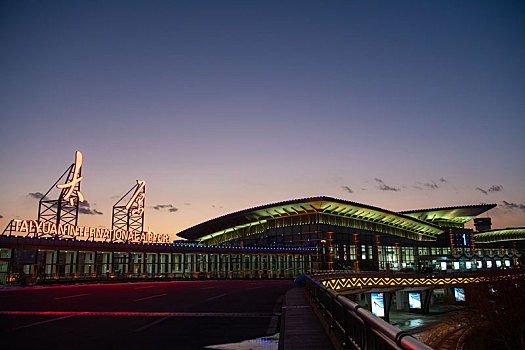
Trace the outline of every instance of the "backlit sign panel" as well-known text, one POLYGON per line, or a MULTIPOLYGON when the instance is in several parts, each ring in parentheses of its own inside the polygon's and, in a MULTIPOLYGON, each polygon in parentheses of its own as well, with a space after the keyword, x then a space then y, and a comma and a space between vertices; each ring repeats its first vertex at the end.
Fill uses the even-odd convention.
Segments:
POLYGON ((496 265, 497 267, 501 267, 502 264, 500 260, 496 260, 496 265))
POLYGON ((464 264, 466 264, 466 269, 471 269, 472 267, 472 263, 469 261, 468 261, 464 264))
POLYGON ((371 293, 372 311, 373 314, 379 317, 384 317, 384 304, 383 293, 371 293))
POLYGON ((440 263, 441 267, 441 270, 445 271, 446 269, 447 271, 447 264, 446 262, 442 262, 440 263))
POLYGON ((492 268, 492 261, 488 260, 487 263, 487 268, 492 268))
POLYGON ((410 292, 408 293, 409 299, 409 307, 412 309, 421 309, 421 294, 418 292, 410 292))
POLYGON ((458 301, 466 301, 465 296, 463 288, 454 288, 455 300, 458 301))

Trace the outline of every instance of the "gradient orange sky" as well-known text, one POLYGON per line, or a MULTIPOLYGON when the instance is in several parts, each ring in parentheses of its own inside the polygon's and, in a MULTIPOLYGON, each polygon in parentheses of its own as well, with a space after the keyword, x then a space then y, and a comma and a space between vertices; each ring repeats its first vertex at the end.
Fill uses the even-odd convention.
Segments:
POLYGON ((498 202, 498 207, 490 211, 494 227, 525 226, 525 98, 525 4, 517 1, 364 2, 272 1, 179 1, 175 2, 97 1, 86 3, 15 1, 0 4, 0 40, 4 53, 0 58, 0 112, 3 132, 0 141, 0 225, 6 226, 11 218, 37 218, 38 202, 31 194, 44 193, 73 161, 76 149, 84 153, 82 190, 93 215, 80 215, 80 225, 111 227, 111 206, 141 178, 147 181, 145 228, 149 230, 173 234, 211 218, 250 207, 290 199, 324 195, 397 210, 498 202))

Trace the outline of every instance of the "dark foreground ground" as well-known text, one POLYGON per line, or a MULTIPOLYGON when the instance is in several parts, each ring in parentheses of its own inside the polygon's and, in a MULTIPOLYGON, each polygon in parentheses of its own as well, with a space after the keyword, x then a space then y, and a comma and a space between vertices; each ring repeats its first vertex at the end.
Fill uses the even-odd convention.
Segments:
POLYGON ((285 292, 294 286, 292 281, 184 281, 170 282, 84 285, 0 290, 0 343, 2 349, 151 349, 199 349, 208 345, 230 343, 277 333, 282 299, 285 292))

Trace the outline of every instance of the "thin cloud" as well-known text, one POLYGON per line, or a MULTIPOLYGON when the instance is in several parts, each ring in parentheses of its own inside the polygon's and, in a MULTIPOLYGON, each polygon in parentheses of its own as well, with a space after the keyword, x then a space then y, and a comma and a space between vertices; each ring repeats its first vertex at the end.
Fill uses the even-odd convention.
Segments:
POLYGON ((500 192, 503 190, 503 186, 501 185, 492 185, 491 187, 486 190, 480 187, 476 187, 475 190, 477 190, 486 195, 490 194, 488 193, 500 192))
POLYGON ((479 187, 476 187, 475 190, 477 190, 481 192, 486 195, 488 194, 488 191, 485 190, 479 187))
POLYGON ((428 189, 432 190, 436 190, 440 187, 435 183, 434 182, 430 183, 426 183, 424 184, 428 189))
POLYGON ((189 203, 184 203, 184 205, 188 206, 192 204, 188 202, 189 203))
POLYGON ((518 204, 510 202, 504 201, 502 202, 502 206, 506 208, 507 209, 514 210, 512 209, 517 209, 525 212, 525 204, 518 204))
POLYGON ((91 215, 102 215, 104 214, 100 211, 91 208, 89 203, 86 199, 84 202, 80 202, 79 205, 79 212, 80 214, 91 215))
POLYGON ((382 191, 392 191, 396 192, 401 190, 398 188, 393 187, 388 185, 384 183, 384 181, 378 178, 375 178, 375 180, 378 184, 378 188, 382 191))
POLYGON ((501 185, 495 185, 491 186, 488 190, 488 192, 501 192, 503 190, 503 186, 501 185))
POLYGON ((28 197, 29 196, 36 199, 40 200, 40 199, 44 198, 44 194, 40 192, 36 192, 32 193, 28 193, 28 197))
POLYGON ((343 189, 349 193, 353 193, 354 191, 348 186, 342 186, 342 190, 343 189))
POLYGON ((179 209, 175 207, 171 204, 160 204, 152 207, 154 210, 158 210, 158 211, 166 209, 168 212, 177 212, 178 210, 179 209))
POLYGON ((434 181, 436 180, 432 180, 430 181, 425 183, 417 182, 417 184, 412 186, 414 188, 418 190, 430 190, 434 191, 440 189, 442 185, 442 184, 447 183, 447 180, 443 178, 438 179, 440 180, 434 181))

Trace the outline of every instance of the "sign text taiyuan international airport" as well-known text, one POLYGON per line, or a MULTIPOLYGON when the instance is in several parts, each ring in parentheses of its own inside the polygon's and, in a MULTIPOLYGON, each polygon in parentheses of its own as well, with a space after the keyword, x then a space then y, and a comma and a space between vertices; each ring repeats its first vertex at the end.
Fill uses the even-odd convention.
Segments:
POLYGON ((97 227, 77 226, 66 224, 59 224, 48 222, 40 222, 36 220, 26 220, 14 219, 11 223, 11 229, 6 229, 5 234, 12 234, 21 233, 25 236, 34 236, 36 237, 45 236, 61 238, 74 238, 82 240, 104 241, 117 242, 152 243, 170 243, 170 238, 168 234, 161 234, 153 232, 136 232, 119 229, 110 229, 97 227))

